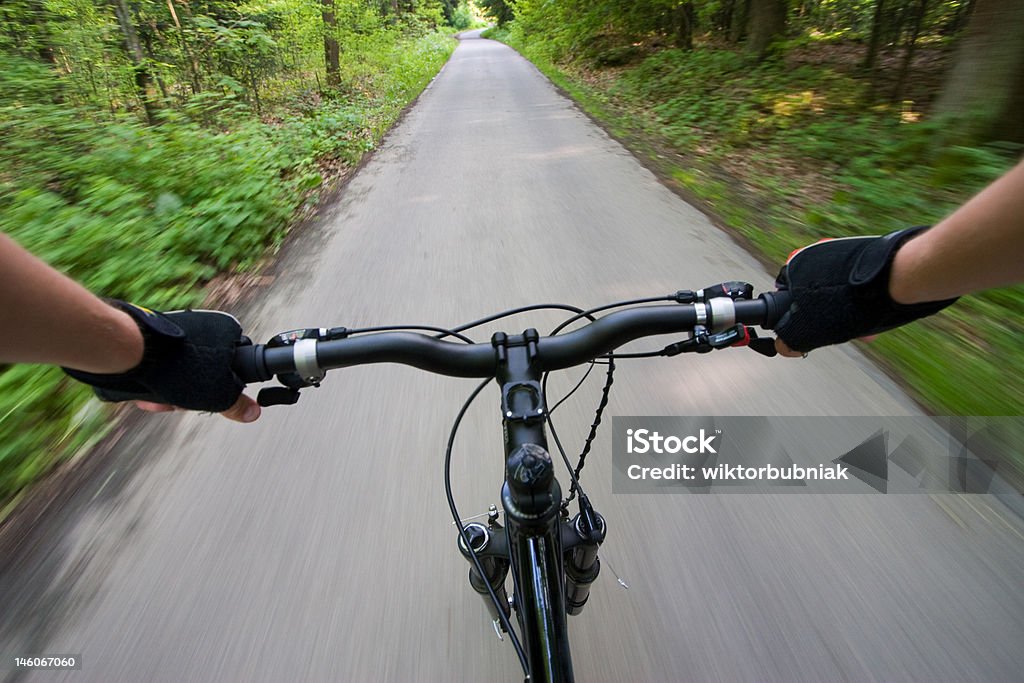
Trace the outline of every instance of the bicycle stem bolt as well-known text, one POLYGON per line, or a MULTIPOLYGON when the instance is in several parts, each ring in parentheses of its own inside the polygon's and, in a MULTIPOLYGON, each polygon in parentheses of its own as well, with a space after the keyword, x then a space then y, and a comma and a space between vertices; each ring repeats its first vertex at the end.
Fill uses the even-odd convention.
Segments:
POLYGON ((519 446, 508 456, 506 468, 509 485, 516 493, 529 494, 539 492, 546 492, 554 476, 553 465, 550 455, 544 448, 538 445, 527 443, 519 446))

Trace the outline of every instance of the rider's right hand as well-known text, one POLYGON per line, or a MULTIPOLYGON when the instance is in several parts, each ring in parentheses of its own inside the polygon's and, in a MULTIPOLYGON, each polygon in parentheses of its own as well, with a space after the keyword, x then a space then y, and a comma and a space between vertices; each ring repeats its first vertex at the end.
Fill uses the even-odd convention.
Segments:
POLYGON ((175 407, 201 411, 218 412, 238 421, 251 422, 259 416, 259 406, 242 394, 244 384, 231 368, 235 350, 242 337, 242 328, 235 318, 223 312, 190 310, 161 313, 123 302, 111 301, 113 305, 131 316, 141 331, 144 341, 143 360, 134 368, 119 374, 99 374, 64 368, 68 375, 93 387, 98 397, 106 401, 136 401, 141 408, 152 411, 170 410, 175 407))
POLYGON ((785 355, 790 351, 804 353, 817 348, 879 333, 935 313, 953 303, 955 299, 907 305, 895 302, 889 294, 889 281, 894 253, 906 242, 927 229, 919 226, 878 237, 854 237, 821 241, 794 252, 781 270, 776 281, 777 288, 791 292, 791 304, 774 328, 780 341, 779 350, 785 355))

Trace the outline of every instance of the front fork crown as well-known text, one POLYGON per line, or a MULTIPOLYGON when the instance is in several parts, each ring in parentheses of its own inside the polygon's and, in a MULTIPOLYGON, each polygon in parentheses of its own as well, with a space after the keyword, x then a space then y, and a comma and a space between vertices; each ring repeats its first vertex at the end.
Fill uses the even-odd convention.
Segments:
MULTIPOLYGON (((591 586, 599 575, 601 566, 598 551, 607 531, 604 518, 590 507, 589 502, 581 501, 581 512, 571 519, 560 519, 558 524, 565 574, 566 612, 570 615, 579 615, 589 598, 591 586)), ((508 595, 505 585, 511 561, 505 529, 497 520, 497 509, 492 505, 487 525, 472 523, 463 526, 487 576, 482 578, 473 565, 471 557, 460 536, 458 540, 459 550, 470 563, 469 580, 472 587, 481 596, 496 628, 501 628, 501 619, 487 589, 488 582, 497 597, 506 618, 510 618, 515 598, 508 595)))

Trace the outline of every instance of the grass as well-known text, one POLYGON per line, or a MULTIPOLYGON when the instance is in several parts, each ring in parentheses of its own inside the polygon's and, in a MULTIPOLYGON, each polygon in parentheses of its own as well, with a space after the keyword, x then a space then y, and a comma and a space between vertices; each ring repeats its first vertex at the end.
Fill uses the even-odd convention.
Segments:
MULTIPOLYGON (((525 41, 514 25, 484 34, 512 45, 637 153, 744 239, 766 263, 782 263, 792 250, 823 237, 881 233, 908 226, 934 223, 1012 165, 1020 148, 1003 145, 972 146, 959 141, 908 103, 866 105, 866 83, 847 71, 824 64, 801 64, 779 59, 755 66, 735 51, 707 46, 690 52, 670 49, 650 51, 626 67, 600 68, 582 58, 553 61, 555 51, 540 38, 525 41)), ((1017 342, 1024 331, 1024 287, 1015 287, 967 297, 939 316, 886 334, 863 348, 907 387, 915 398, 934 413, 966 415, 1024 415, 1024 349, 1017 342)))
MULTIPOLYGON (((250 270, 277 249, 302 208, 315 201, 327 168, 355 166, 429 82, 454 50, 455 42, 447 34, 433 33, 401 40, 374 37, 347 47, 342 98, 322 100, 318 94, 293 92, 260 119, 229 97, 199 97, 183 110, 166 112, 161 126, 148 127, 129 117, 112 117, 106 112, 54 104, 51 75, 26 60, 0 56, 0 229, 45 260, 101 294, 166 309, 198 304, 205 298, 204 285, 219 273, 250 270)), ((99 436, 109 423, 109 411, 92 409, 91 391, 52 368, 25 365, 0 368, 0 501, 9 501, 16 493, 99 436)))

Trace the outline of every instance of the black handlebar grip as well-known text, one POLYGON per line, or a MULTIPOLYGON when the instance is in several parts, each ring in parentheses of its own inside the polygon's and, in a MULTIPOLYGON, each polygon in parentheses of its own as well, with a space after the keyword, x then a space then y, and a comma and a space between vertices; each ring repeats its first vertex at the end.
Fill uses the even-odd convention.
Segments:
POLYGON ((265 345, 259 344, 245 344, 237 347, 232 365, 233 370, 243 383, 248 384, 270 380, 273 376, 267 368, 264 358, 265 345))
POLYGON ((773 292, 765 292, 761 294, 759 298, 765 302, 765 318, 761 327, 768 329, 774 329, 775 326, 788 309, 792 300, 792 296, 790 292, 786 290, 780 290, 773 292))

